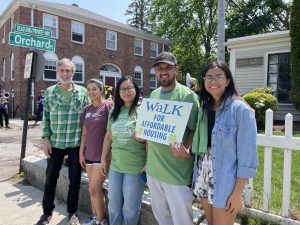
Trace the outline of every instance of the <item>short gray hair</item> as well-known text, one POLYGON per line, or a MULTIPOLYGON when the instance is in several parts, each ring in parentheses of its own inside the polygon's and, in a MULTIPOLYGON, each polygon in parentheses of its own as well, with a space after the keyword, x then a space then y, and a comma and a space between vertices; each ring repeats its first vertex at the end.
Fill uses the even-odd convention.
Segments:
POLYGON ((64 58, 60 60, 57 64, 57 69, 62 65, 66 64, 70 64, 72 68, 72 75, 74 75, 76 71, 76 67, 74 63, 68 58, 64 58))

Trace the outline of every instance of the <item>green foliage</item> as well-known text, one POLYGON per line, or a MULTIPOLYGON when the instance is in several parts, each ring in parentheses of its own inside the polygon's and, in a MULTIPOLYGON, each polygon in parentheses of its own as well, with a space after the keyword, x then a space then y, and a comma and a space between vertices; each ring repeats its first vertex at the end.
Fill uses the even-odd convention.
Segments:
POLYGON ((226 16, 227 29, 226 30, 226 38, 234 38, 251 35, 270 32, 274 31, 287 30, 289 29, 290 7, 290 3, 286 3, 285 1, 263 0, 250 0, 246 1, 242 0, 228 0, 226 16))
POLYGON ((129 5, 127 11, 126 9, 125 15, 127 15, 131 16, 131 18, 127 20, 128 25, 129 25, 139 30, 150 32, 154 29, 155 25, 155 23, 150 23, 148 19, 149 15, 151 11, 151 7, 150 0, 132 0, 132 1, 129 5))
POLYGON ((249 92, 250 93, 263 93, 270 94, 274 96, 276 96, 276 94, 273 90, 272 87, 264 87, 262 88, 257 88, 249 92))
POLYGON ((152 4, 151 9, 150 20, 157 23, 157 27, 155 33, 158 35, 168 39, 171 41, 171 51, 178 57, 180 72, 185 75, 188 71, 192 77, 198 77, 202 65, 215 56, 215 48, 211 47, 216 45, 217 21, 217 0, 205 0, 201 1, 197 0, 152 0, 151 3, 152 4))
POLYGON ((244 100, 255 110, 255 115, 257 123, 257 127, 260 129, 264 128, 265 120, 265 111, 270 108, 271 110, 275 110, 276 108, 277 103, 277 99, 271 94, 265 92, 271 90, 268 88, 258 88, 248 93, 243 96, 244 100))
POLYGON ((300 109, 300 56, 300 5, 300 0, 293 0, 292 6, 291 21, 291 27, 290 31, 291 41, 291 97, 296 109, 299 111, 300 109))

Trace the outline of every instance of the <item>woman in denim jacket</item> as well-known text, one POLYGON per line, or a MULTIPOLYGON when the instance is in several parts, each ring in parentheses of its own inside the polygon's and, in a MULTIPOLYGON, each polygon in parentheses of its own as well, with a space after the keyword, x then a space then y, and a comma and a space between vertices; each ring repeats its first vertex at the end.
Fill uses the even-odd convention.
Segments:
POLYGON ((212 62, 204 70, 202 74, 203 78, 200 95, 200 100, 202 107, 195 134, 193 144, 192 151, 197 155, 196 160, 194 174, 194 194, 201 199, 205 215, 209 225, 229 225, 234 224, 235 217, 243 205, 243 190, 248 179, 255 176, 258 163, 256 139, 257 132, 256 123, 253 110, 249 106, 242 98, 238 96, 230 69, 224 63, 218 62, 212 62))

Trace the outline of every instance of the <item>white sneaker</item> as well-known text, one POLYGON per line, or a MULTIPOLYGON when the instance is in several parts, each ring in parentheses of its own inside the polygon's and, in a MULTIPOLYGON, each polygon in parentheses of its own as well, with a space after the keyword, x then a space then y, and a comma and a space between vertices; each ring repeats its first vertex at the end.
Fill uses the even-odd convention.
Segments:
POLYGON ((95 216, 93 215, 92 214, 89 218, 83 225, 95 225, 97 220, 95 216))
POLYGON ((69 223, 67 224, 72 225, 80 225, 79 219, 77 215, 75 213, 71 215, 69 215, 69 223))

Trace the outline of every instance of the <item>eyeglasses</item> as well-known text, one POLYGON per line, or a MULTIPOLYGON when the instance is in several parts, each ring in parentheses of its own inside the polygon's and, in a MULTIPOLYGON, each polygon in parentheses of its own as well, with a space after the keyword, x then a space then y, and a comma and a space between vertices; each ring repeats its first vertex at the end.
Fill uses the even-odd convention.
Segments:
POLYGON ((129 93, 134 91, 135 89, 135 87, 134 86, 130 86, 126 88, 122 88, 121 87, 120 92, 123 93, 129 92, 129 93))
POLYGON ((224 75, 218 75, 214 76, 208 75, 209 76, 204 76, 203 78, 205 82, 212 82, 212 80, 216 80, 214 81, 219 82, 226 79, 226 76, 224 75))

